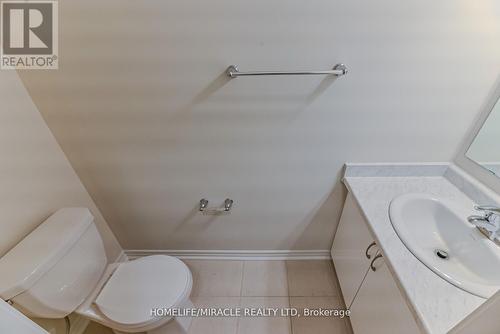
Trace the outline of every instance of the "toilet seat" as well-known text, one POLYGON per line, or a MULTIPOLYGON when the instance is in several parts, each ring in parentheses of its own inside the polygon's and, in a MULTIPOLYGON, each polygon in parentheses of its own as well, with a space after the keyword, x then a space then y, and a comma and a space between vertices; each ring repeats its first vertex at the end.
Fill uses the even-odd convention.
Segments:
POLYGON ((112 321, 122 326, 135 328, 147 326, 159 321, 163 323, 169 319, 153 317, 151 310, 155 308, 168 308, 177 307, 187 299, 191 290, 192 284, 191 274, 187 266, 177 258, 163 255, 154 255, 123 263, 118 266, 99 293, 94 303, 102 314, 112 321))

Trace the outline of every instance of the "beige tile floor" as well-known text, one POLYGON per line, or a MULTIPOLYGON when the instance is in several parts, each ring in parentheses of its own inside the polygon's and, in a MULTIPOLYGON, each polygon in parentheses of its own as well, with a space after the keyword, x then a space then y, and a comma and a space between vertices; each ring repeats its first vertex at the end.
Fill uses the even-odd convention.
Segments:
MULTIPOLYGON (((191 298, 196 307, 221 307, 225 308, 246 307, 271 307, 275 308, 292 307, 299 309, 310 308, 343 308, 337 282, 331 261, 324 260, 272 261, 191 260, 185 260, 193 274, 194 284, 191 298)), ((231 318, 222 317, 218 318, 194 318, 190 330, 190 334, 336 334, 344 334, 351 333, 346 319, 318 317, 249 317, 231 318)), ((84 334, 109 334, 110 330, 92 322, 84 334)))

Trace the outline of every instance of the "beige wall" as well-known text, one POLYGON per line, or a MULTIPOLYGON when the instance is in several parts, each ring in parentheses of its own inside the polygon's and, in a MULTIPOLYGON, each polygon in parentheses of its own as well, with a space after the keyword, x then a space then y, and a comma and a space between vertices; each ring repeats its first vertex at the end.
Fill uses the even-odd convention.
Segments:
POLYGON ((500 68, 500 37, 498 1, 443 0, 380 1, 344 0, 295 0, 257 1, 225 0, 201 1, 65 0, 60 2, 60 71, 23 71, 22 79, 38 108, 122 244, 129 249, 329 249, 345 194, 338 180, 343 162, 406 161, 451 161, 500 68), (336 81, 319 77, 272 77, 225 79, 223 72, 229 64, 239 65, 241 69, 328 69, 338 62, 345 62, 352 72, 336 81), (195 207, 202 196, 213 202, 229 197, 236 201, 233 214, 216 218, 196 215, 195 207))
POLYGON ((4 254, 45 219, 59 208, 70 206, 81 206, 88 207, 93 213, 96 218, 96 224, 103 237, 109 260, 114 260, 121 253, 121 248, 106 223, 74 171, 30 98, 15 71, 0 71, 0 99, 1 103, 0 120, 0 211, 2 216, 0 220, 0 256, 4 254))

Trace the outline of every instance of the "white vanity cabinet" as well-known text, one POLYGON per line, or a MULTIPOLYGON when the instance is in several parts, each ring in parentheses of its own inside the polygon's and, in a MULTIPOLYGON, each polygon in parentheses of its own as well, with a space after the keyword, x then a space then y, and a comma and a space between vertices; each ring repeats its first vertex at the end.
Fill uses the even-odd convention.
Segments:
POLYGON ((399 290, 395 280, 384 261, 382 252, 378 248, 364 218, 351 195, 348 195, 346 200, 337 232, 334 241, 331 253, 346 305, 351 311, 350 320, 355 334, 379 334, 395 333, 416 334, 421 333, 412 314, 399 290))
POLYGON ((347 196, 331 252, 332 257, 347 308, 350 308, 356 294, 368 271, 370 262, 377 253, 378 249, 374 239, 369 231, 359 210, 351 195, 347 196))
POLYGON ((413 334, 421 334, 413 316, 401 294, 397 285, 382 257, 373 264, 376 271, 369 270, 351 306, 351 324, 355 334, 361 334, 365 333, 376 334, 398 333, 413 334))

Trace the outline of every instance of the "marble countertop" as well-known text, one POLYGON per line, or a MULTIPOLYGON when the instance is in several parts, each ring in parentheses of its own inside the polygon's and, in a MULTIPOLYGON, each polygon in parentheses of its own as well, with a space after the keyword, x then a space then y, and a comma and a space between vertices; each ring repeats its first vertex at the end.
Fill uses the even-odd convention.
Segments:
POLYGON ((375 165, 368 166, 348 164, 346 168, 344 182, 358 204, 368 222, 370 228, 384 254, 385 259, 392 273, 396 277, 401 290, 420 325, 427 333, 436 334, 446 333, 482 304, 486 299, 475 296, 456 287, 444 280, 429 269, 414 256, 410 252, 404 245, 396 234, 391 224, 388 211, 391 200, 398 195, 414 192, 431 194, 437 197, 450 199, 463 206, 471 208, 471 215, 474 202, 471 198, 471 193, 487 199, 484 194, 470 184, 470 178, 463 178, 454 165, 450 170, 450 165, 425 165, 423 169, 408 170, 408 167, 375 165))

